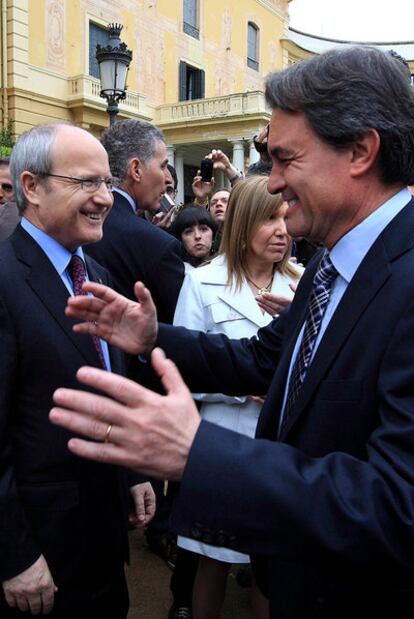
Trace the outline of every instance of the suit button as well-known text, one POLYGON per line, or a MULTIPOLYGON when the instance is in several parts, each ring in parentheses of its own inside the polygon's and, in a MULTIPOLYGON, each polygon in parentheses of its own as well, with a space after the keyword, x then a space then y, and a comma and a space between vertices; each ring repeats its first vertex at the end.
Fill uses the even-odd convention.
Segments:
POLYGON ((225 546, 227 543, 228 538, 227 534, 223 531, 219 531, 217 534, 216 538, 215 543, 217 546, 225 546))
POLYGON ((201 538, 204 543, 208 544, 212 544, 213 542, 214 537, 212 532, 208 529, 205 529, 203 533, 201 538))
POLYGON ((202 535, 202 525, 198 523, 195 523, 192 527, 190 531, 191 535, 194 539, 201 539, 202 535))

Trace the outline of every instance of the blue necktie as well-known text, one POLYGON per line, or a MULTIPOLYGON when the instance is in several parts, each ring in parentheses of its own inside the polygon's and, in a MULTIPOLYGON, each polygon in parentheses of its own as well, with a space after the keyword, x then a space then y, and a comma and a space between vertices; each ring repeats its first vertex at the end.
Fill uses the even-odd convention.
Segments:
POLYGON ((321 324, 329 299, 332 284, 338 274, 330 259, 329 254, 326 254, 322 259, 314 278, 305 320, 305 328, 303 336, 291 375, 286 403, 283 416, 282 429, 284 428, 289 418, 305 378, 308 367, 312 357, 312 353, 320 328, 321 324))

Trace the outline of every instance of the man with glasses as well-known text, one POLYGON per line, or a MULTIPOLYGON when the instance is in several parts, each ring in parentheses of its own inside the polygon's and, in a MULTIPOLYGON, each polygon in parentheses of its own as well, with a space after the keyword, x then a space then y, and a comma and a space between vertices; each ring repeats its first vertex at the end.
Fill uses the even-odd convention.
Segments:
POLYGON ((178 241, 172 236, 141 218, 136 216, 138 209, 154 213, 158 212, 171 176, 167 166, 168 162, 166 145, 162 132, 152 124, 142 121, 130 119, 116 123, 104 132, 101 141, 108 154, 112 174, 117 177, 118 182, 114 192, 114 206, 104 225, 104 235, 102 241, 87 248, 86 252, 108 269, 113 277, 119 291, 125 296, 134 299, 134 285, 137 280, 142 280, 151 292, 157 307, 158 314, 163 321, 171 323, 174 315, 175 307, 184 276, 184 269, 178 241))
MULTIPOLYGON (((107 272, 83 253, 82 244, 98 241, 102 236, 103 223, 112 206, 112 181, 106 152, 97 140, 84 130, 68 125, 59 124, 35 127, 17 140, 10 161, 16 200, 22 215, 21 223, 0 249, 0 464, 0 577, 3 591, 0 595, 0 614, 2 618, 51 613, 50 617, 67 618, 83 613, 90 617, 126 617, 128 598, 124 574, 124 563, 128 556, 127 524, 128 488, 126 473, 113 466, 97 466, 72 457, 67 450, 65 433, 55 431, 47 418, 54 389, 62 382, 76 386, 76 370, 85 363, 111 371, 124 373, 124 359, 121 352, 97 338, 82 338, 72 332, 73 320, 64 316, 64 308, 68 295, 80 293, 83 280, 110 281, 107 272)), ((131 519, 137 524, 145 525, 154 504, 145 509, 144 500, 153 501, 151 486, 135 481, 130 493, 136 507, 131 519)))

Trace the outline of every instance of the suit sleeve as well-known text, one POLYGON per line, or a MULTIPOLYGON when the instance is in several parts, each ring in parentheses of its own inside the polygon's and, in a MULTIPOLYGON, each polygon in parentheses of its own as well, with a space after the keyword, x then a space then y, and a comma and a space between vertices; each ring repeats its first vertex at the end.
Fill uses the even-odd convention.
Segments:
POLYGON ((174 327, 164 324, 160 324, 157 343, 177 365, 186 383, 192 392, 216 393, 221 392, 228 395, 243 395, 267 393, 271 381, 280 357, 283 334, 286 324, 286 317, 289 310, 285 311, 267 326, 259 330, 255 337, 233 340, 222 334, 207 334, 182 327, 174 327))
POLYGON ((361 566, 377 564, 414 569, 414 366, 412 350, 412 338, 414 330, 414 303, 399 320, 380 365, 376 390, 372 395, 377 400, 379 423, 366 442, 366 459, 360 459, 339 451, 328 453, 323 457, 312 458, 291 446, 262 439, 254 440, 203 421, 193 444, 182 480, 172 524, 180 534, 202 539, 207 531, 213 540, 245 552, 267 556, 277 556, 288 561, 307 560, 316 561, 338 556, 361 566))
POLYGON ((0 297, 0 449, 0 581, 8 579, 22 572, 35 562, 40 555, 40 550, 35 540, 32 536, 19 496, 15 479, 12 437, 13 428, 14 400, 19 396, 16 392, 17 376, 17 338, 8 310, 0 297))
POLYGON ((184 278, 184 265, 180 253, 180 247, 178 241, 172 237, 165 245, 165 248, 158 260, 153 262, 153 270, 151 274, 151 283, 149 287, 157 309, 159 320, 172 325, 175 310, 179 294, 184 278))

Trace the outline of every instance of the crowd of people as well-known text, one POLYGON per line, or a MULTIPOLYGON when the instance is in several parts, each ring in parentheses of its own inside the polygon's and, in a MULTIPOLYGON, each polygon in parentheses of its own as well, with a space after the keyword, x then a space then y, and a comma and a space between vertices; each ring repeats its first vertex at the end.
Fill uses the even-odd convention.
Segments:
POLYGON ((271 122, 254 137, 260 160, 246 171, 236 169, 224 152, 215 149, 205 155, 227 183, 220 188, 199 169, 193 181, 193 201, 177 206, 177 174, 168 161, 165 135, 153 124, 137 120, 121 120, 104 131, 100 141, 74 125, 62 123, 35 126, 17 139, 10 160, 0 160, 0 538, 0 617, 47 614, 58 619, 71 619, 76 613, 119 619, 128 615, 128 595, 124 567, 128 559, 128 527, 144 528, 149 548, 164 554, 172 568, 170 619, 218 619, 223 603, 231 564, 251 566, 252 613, 255 619, 313 619, 403 616, 414 597, 414 476, 411 275, 414 264, 413 201, 407 186, 414 184, 414 94, 409 73, 401 59, 372 48, 352 47, 325 53, 268 76, 265 95, 272 111, 271 122))

